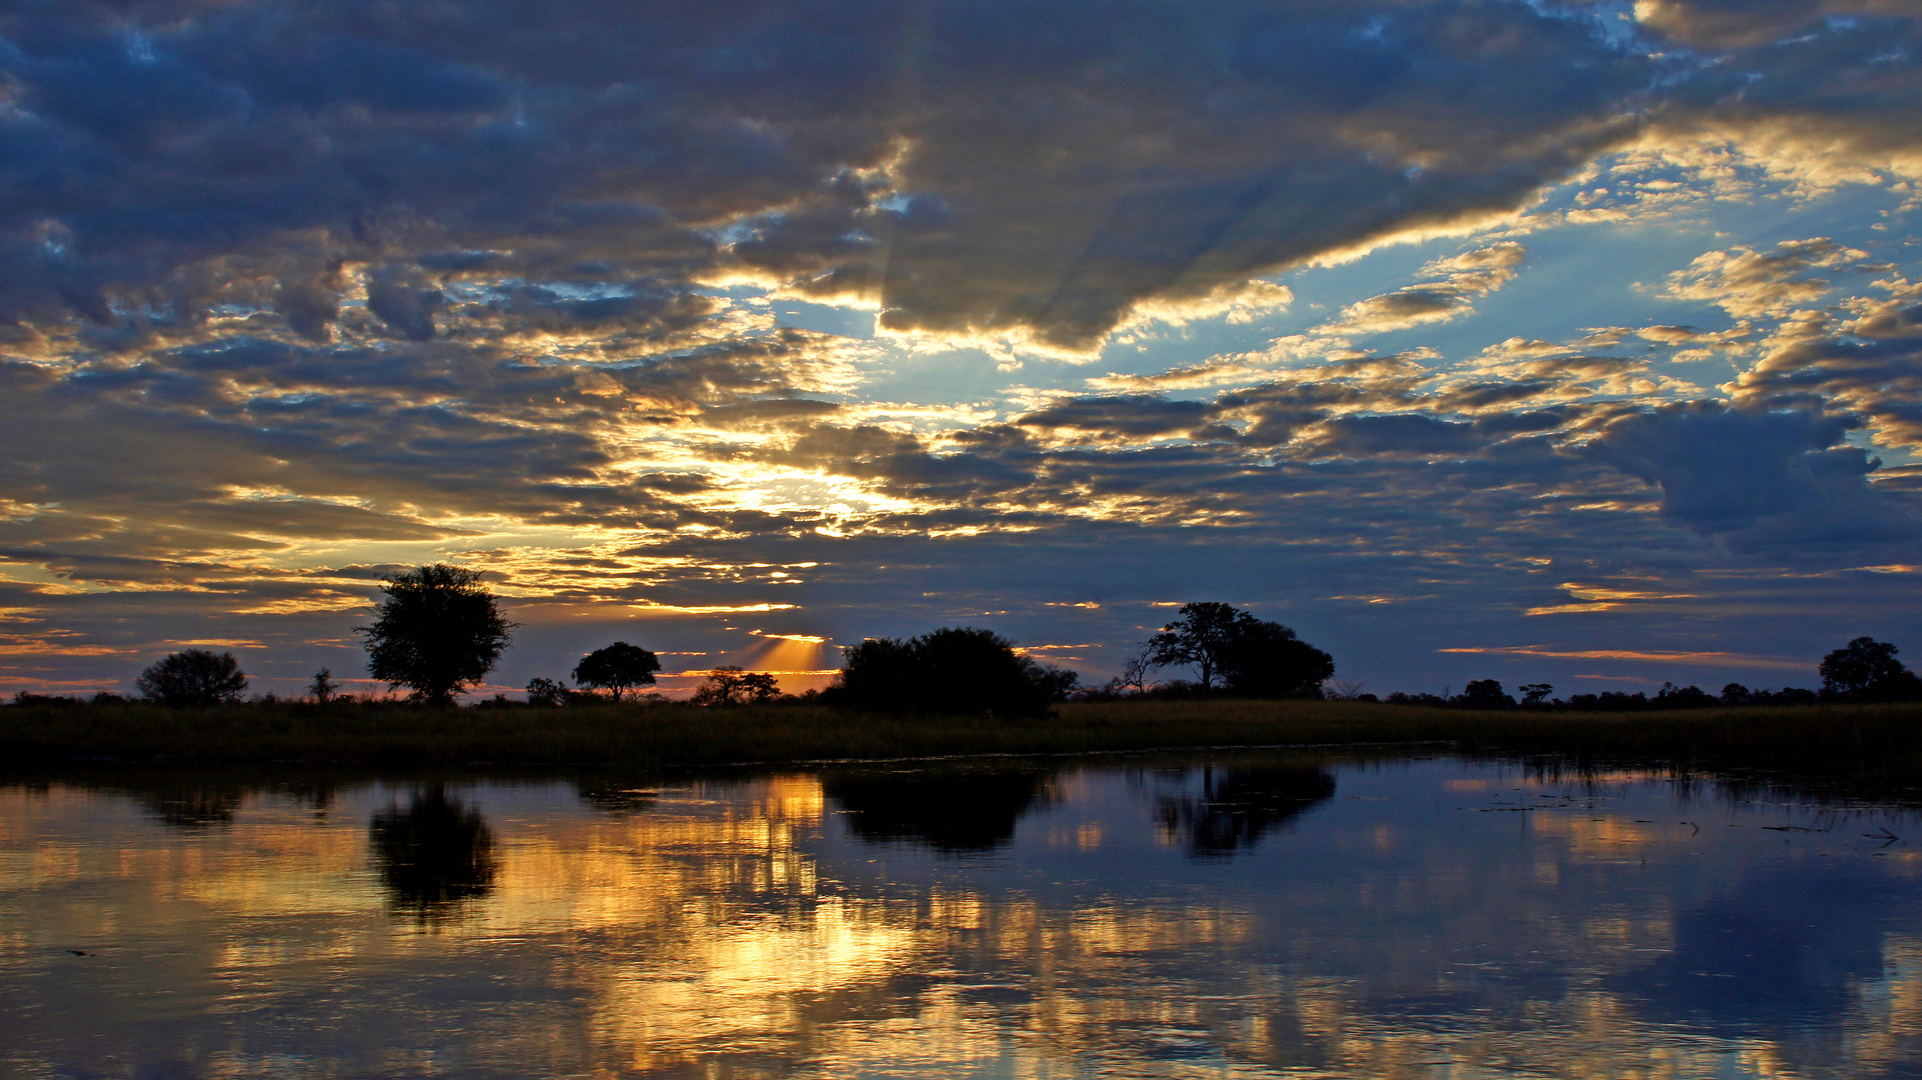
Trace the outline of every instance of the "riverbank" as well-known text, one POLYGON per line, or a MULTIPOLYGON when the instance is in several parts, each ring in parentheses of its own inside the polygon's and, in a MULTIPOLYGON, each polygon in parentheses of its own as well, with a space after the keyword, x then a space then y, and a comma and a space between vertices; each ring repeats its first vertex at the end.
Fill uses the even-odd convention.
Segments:
POLYGON ((1349 702, 1219 701, 1135 701, 1065 704, 1053 718, 1028 720, 886 717, 799 704, 713 709, 663 705, 434 709, 359 705, 331 708, 285 702, 206 709, 166 709, 143 705, 0 707, 0 768, 26 769, 76 762, 130 764, 334 764, 377 767, 468 766, 658 766, 932 757, 989 754, 1040 755, 1204 747, 1417 744, 1472 754, 1552 754, 1583 762, 1660 760, 1705 769, 1751 768, 1922 780, 1922 705, 1820 705, 1605 714, 1439 709, 1349 702))

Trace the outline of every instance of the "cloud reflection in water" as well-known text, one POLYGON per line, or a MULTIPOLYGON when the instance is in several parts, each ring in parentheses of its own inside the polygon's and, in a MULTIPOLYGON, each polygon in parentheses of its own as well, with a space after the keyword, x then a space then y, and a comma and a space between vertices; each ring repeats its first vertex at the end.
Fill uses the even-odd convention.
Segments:
POLYGON ((162 827, 137 789, 55 783, 0 791, 0 1074, 407 1075, 1263 1076, 1288 1071, 1436 1078, 1523 1072, 1573 1076, 1904 1076, 1922 1064, 1922 857, 1860 834, 1912 831, 1903 811, 1865 808, 1856 819, 1773 796, 1750 798, 1623 773, 1588 783, 1449 760, 1376 764, 1256 755, 1160 768, 1018 765, 978 786, 952 767, 924 777, 904 769, 546 784, 338 785, 324 815, 289 790, 246 787, 220 829, 162 827), (988 824, 967 833, 945 823, 969 806, 988 824))

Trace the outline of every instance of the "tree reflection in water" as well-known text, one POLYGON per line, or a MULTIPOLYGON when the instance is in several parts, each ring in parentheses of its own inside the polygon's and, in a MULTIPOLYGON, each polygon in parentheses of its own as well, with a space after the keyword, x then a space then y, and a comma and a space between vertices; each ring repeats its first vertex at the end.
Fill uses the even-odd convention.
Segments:
POLYGON ((246 794, 243 789, 236 787, 221 787, 181 786, 183 787, 148 792, 142 800, 146 808, 167 825, 190 830, 230 825, 246 794))
POLYGON ((492 833, 481 813, 448 796, 442 786, 436 785, 416 795, 406 809, 395 807, 374 814, 369 829, 371 854, 395 911, 410 913, 422 921, 436 921, 457 912, 464 903, 489 893, 497 867, 492 833))
POLYGON ((1256 844, 1266 834, 1288 824, 1335 793, 1335 778, 1322 768, 1280 767, 1222 769, 1204 768, 1200 795, 1159 795, 1156 799, 1156 814, 1164 831, 1183 840, 1190 855, 1201 858, 1221 858, 1256 844))
POLYGON ((1049 804, 1052 772, 1039 770, 959 770, 948 772, 916 771, 842 772, 822 777, 822 793, 849 813, 843 816, 851 835, 868 842, 911 842, 947 853, 977 853, 990 851, 1009 843, 1022 814, 1049 804))

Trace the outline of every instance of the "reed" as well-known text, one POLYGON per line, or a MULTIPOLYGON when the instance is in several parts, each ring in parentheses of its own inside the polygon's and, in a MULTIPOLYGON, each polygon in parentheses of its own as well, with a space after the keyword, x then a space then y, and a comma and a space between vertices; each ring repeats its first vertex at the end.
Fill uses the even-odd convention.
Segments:
POLYGON ((328 707, 283 702, 204 709, 169 709, 137 704, 70 707, 0 707, 0 768, 30 768, 59 763, 309 763, 403 768, 454 765, 666 765, 902 758, 984 754, 1038 755, 1201 747, 1407 745, 1483 755, 1552 754, 1582 762, 1655 761, 1702 769, 1751 768, 1922 780, 1922 706, 1840 704, 1617 714, 1559 714, 1515 711, 1485 712, 1340 702, 1210 700, 1177 702, 1129 701, 1064 705, 1049 719, 1013 720, 984 717, 891 717, 796 704, 710 709, 673 705, 577 705, 559 708, 414 708, 400 705, 328 707))

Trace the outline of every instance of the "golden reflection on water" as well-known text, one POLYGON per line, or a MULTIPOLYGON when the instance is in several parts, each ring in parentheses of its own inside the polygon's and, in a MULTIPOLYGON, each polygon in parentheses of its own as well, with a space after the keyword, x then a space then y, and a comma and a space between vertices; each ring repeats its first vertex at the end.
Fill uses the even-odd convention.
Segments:
MULTIPOLYGON (((0 1074, 26 1076, 489 1075, 1163 1077, 1778 1077, 1918 1075, 1922 1058, 1922 898, 1911 853, 1862 839, 1890 817, 1826 817, 1818 810, 1687 801, 1633 773, 1573 787, 1519 779, 1488 767, 1429 762, 1394 770, 1078 768, 983 786, 983 817, 1006 834, 956 828, 950 809, 887 805, 918 790, 914 773, 805 774, 639 786, 365 784, 296 793, 268 788, 207 797, 102 784, 0 787, 0 1074), (1780 893, 1796 873, 1812 875, 1808 902, 1780 893)), ((970 790, 965 775, 929 785, 945 799, 970 790)))

